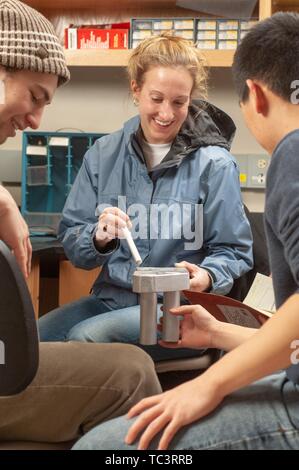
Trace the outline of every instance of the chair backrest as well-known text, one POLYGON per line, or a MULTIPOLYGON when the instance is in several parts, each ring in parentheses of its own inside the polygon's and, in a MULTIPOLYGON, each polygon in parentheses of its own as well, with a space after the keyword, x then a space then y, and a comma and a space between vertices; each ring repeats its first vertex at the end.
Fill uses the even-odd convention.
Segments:
POLYGON ((244 209, 252 230, 253 244, 253 255, 254 265, 253 269, 234 281, 234 284, 231 290, 228 294, 228 296, 240 301, 243 301, 247 294, 252 284, 256 274, 259 273, 269 276, 270 272, 268 254, 265 231, 264 228, 263 213, 258 213, 250 212, 244 204, 244 209))
POLYGON ((15 257, 4 243, 0 240, 0 396, 7 396, 17 394, 24 390, 31 382, 35 376, 38 367, 39 353, 39 345, 37 327, 30 295, 27 286, 26 282, 17 264, 15 257))

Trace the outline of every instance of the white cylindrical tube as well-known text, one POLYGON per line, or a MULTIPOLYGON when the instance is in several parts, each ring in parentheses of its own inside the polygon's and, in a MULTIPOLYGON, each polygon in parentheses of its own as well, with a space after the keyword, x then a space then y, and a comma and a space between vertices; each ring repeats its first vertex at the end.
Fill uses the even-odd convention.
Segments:
POLYGON ((180 307, 180 291, 174 291, 172 292, 164 292, 163 307, 163 319, 162 340, 169 342, 177 342, 179 339, 179 324, 180 320, 178 316, 173 315, 168 311, 172 308, 180 307))
POLYGON ((142 262, 142 260, 135 244, 132 237, 131 233, 127 227, 126 227, 122 229, 124 237, 125 237, 127 241, 132 255, 138 267, 142 262))
POLYGON ((145 345, 153 345, 157 343, 157 293, 141 293, 140 298, 140 344, 145 345))

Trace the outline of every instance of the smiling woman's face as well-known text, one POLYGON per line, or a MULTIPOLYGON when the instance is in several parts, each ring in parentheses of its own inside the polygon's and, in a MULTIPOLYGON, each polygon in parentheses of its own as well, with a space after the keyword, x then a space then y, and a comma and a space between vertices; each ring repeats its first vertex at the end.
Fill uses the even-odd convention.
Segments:
POLYGON ((191 93, 193 86, 193 79, 188 71, 182 67, 168 67, 154 66, 144 74, 142 86, 138 87, 135 81, 132 81, 132 91, 135 98, 139 104, 139 112, 141 121, 141 125, 145 139, 150 143, 157 144, 169 143, 173 141, 180 129, 188 114, 188 107, 190 103, 191 93))
POLYGON ((58 84, 58 77, 54 75, 23 70, 9 72, 2 68, 0 78, 3 82, 4 86, 4 103, 0 103, 0 144, 4 143, 8 137, 15 137, 17 130, 23 130, 27 128, 37 129, 39 127, 42 115, 45 105, 50 104, 58 84))

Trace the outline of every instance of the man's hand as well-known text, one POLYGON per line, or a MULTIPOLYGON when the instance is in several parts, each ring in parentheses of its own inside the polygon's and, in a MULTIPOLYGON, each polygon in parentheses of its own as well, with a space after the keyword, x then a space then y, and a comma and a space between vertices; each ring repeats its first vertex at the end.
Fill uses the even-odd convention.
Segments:
MULTIPOLYGON (((213 334, 221 328, 221 323, 205 309, 199 305, 187 305, 171 309, 170 313, 174 315, 179 315, 184 317, 180 322, 180 338, 178 342, 174 343, 165 342, 161 340, 159 342, 160 345, 167 348, 171 348, 175 349, 184 347, 197 349, 217 347, 213 345, 213 334)), ((161 325, 158 326, 158 329, 162 330, 163 316, 160 320, 161 325)))
POLYGON ((190 279, 190 290, 196 292, 200 292, 209 291, 212 285, 211 278, 208 271, 194 264, 184 261, 183 262, 177 263, 174 266, 184 268, 189 271, 190 279))
POLYGON ((222 400, 223 396, 218 391, 219 387, 211 382, 204 375, 192 380, 161 394, 143 399, 129 411, 127 417, 130 418, 140 415, 130 428, 125 439, 126 444, 132 444, 140 433, 142 433, 139 442, 138 449, 141 450, 147 449, 153 439, 158 433, 162 431, 162 436, 158 445, 158 450, 166 450, 176 433, 183 427, 205 416, 214 410, 222 400))
POLYGON ((0 185, 0 237, 10 248, 13 251, 19 265, 25 277, 28 277, 31 269, 31 263, 32 249, 29 237, 29 232, 28 227, 21 214, 15 202, 9 192, 4 187, 0 185))
POLYGON ((116 207, 107 207, 101 214, 99 218, 97 229, 95 235, 95 242, 97 246, 101 249, 105 247, 111 240, 118 238, 123 238, 122 229, 125 227, 131 228, 132 226, 128 215, 116 207))

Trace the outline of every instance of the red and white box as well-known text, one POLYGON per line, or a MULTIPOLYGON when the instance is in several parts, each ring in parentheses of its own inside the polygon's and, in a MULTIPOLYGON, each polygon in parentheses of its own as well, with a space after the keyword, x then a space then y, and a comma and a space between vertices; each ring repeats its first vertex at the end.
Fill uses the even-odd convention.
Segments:
POLYGON ((128 49, 128 39, 129 31, 126 29, 107 29, 85 28, 65 28, 65 49, 128 49))

